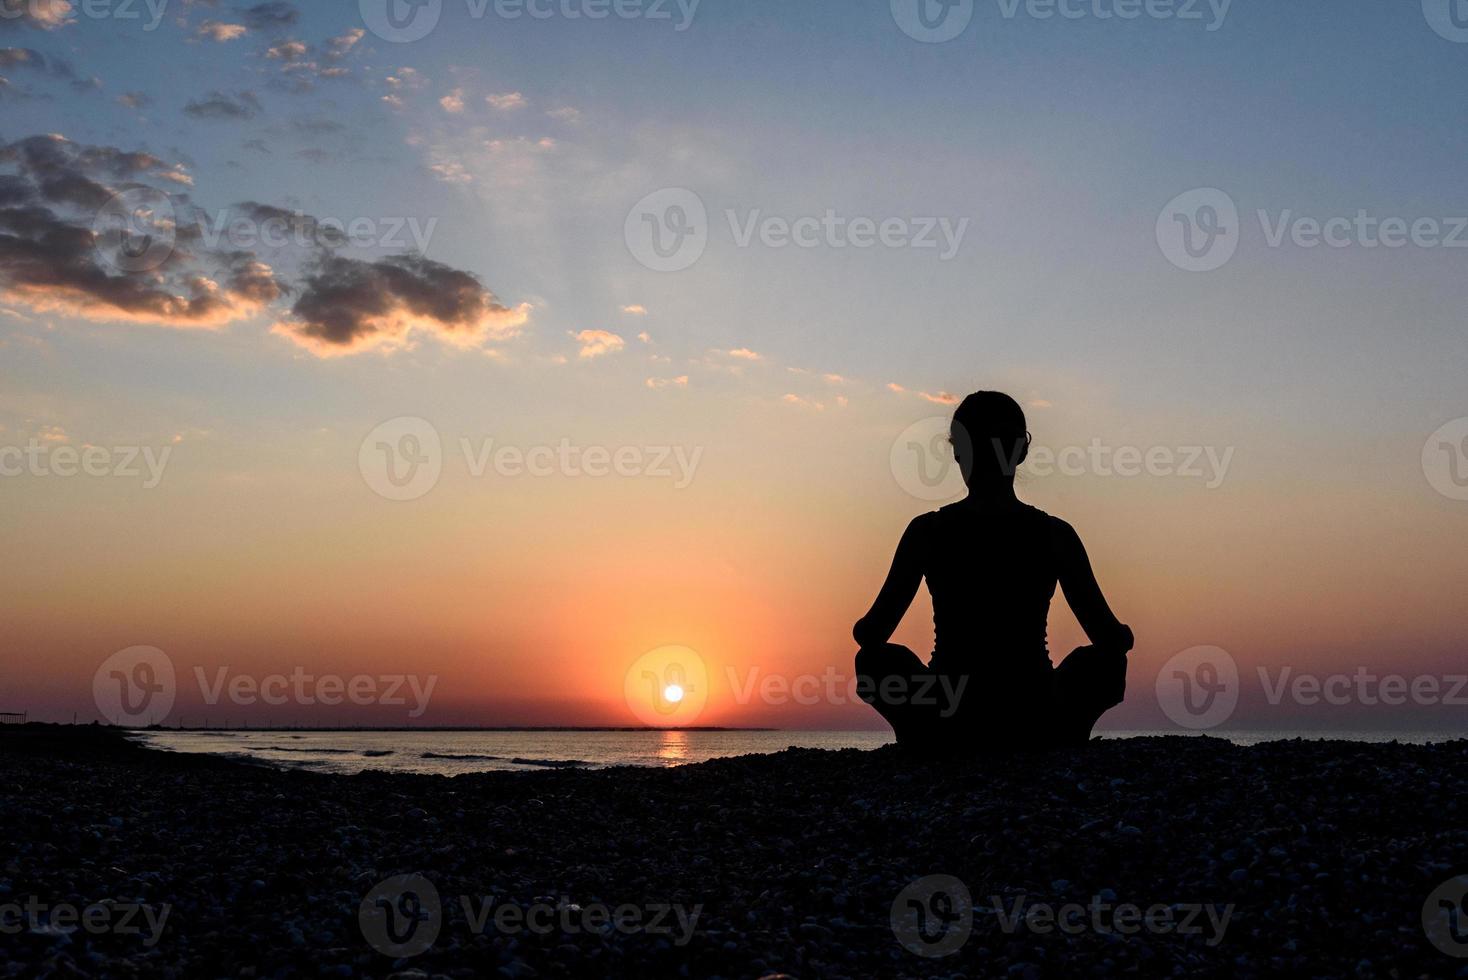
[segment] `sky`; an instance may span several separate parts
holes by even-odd
[[[1444,3],[933,0],[770,2],[763,0],[362,0],[358,3],[0,0],[0,532],[3,536],[0,709],[52,720],[117,718],[126,680],[167,694],[132,720],[185,723],[881,726],[851,695],[851,625],[873,599],[906,521],[957,497],[937,433],[962,393],[1000,388],[1022,402],[1038,451],[1020,472],[1019,495],[1078,529],[1114,610],[1137,631],[1126,703],[1106,717],[1109,728],[1463,728],[1468,446],[1464,160],[1468,33]],[[1234,686],[1205,724],[1179,706],[1178,669]],[[896,637],[924,654],[932,647],[930,611],[922,594]],[[1085,639],[1057,595],[1049,637],[1055,660]],[[1385,676],[1402,677],[1406,699],[1378,690]]]

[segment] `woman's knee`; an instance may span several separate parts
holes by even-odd
[[[856,654],[854,660],[857,693],[860,699],[870,704],[876,701],[876,695],[890,677],[911,677],[926,669],[919,658],[906,646],[889,643],[884,645],[861,648]]]

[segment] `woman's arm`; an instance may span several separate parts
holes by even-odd
[[[922,580],[921,517],[910,522],[899,543],[888,576],[870,610],[854,625],[853,636],[862,649],[879,646],[888,642],[908,609]]]
[[[1134,637],[1130,628],[1118,620],[1107,603],[1096,579],[1083,543],[1073,527],[1058,518],[1055,522],[1055,538],[1060,565],[1059,578],[1066,599],[1087,636],[1095,646],[1127,652],[1134,646]]]

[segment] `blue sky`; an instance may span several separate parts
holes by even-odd
[[[954,40],[921,44],[899,28],[904,2],[700,2],[690,19],[568,18],[584,0],[557,0],[549,18],[471,17],[465,0],[443,0],[442,20],[424,39],[398,44],[372,31],[359,3],[167,2],[153,31],[148,8],[4,0],[0,32],[0,170],[39,183],[45,172],[16,154],[26,138],[62,133],[72,146],[148,152],[159,164],[121,178],[77,157],[70,165],[118,191],[139,181],[212,218],[250,202],[325,218],[431,230],[421,265],[402,245],[257,251],[270,285],[251,295],[208,249],[164,269],[177,292],[202,268],[229,301],[205,330],[172,314],[149,318],[58,287],[16,251],[0,271],[0,438],[178,445],[173,497],[115,502],[96,486],[29,526],[10,517],[18,542],[40,550],[80,519],[92,536],[150,527],[137,587],[159,589],[179,575],[187,536],[202,532],[231,555],[243,546],[215,524],[225,502],[240,535],[269,534],[284,499],[295,538],[248,549],[255,571],[296,561],[301,537],[330,542],[348,568],[362,526],[388,533],[379,561],[400,562],[482,501],[468,486],[441,488],[442,508],[378,512],[355,472],[358,441],[383,418],[423,415],[442,430],[520,441],[690,441],[708,449],[702,496],[666,500],[637,485],[576,499],[581,514],[619,513],[605,545],[754,574],[763,552],[747,538],[788,535],[815,555],[789,574],[829,582],[797,629],[803,658],[837,657],[904,519],[924,506],[892,483],[887,450],[903,428],[978,386],[1012,389],[1047,443],[1235,446],[1233,478],[1210,495],[1185,482],[1028,484],[1037,501],[1084,517],[1123,597],[1162,621],[1144,658],[1214,641],[1262,662],[1302,645],[1281,593],[1304,574],[1323,576],[1312,656],[1369,662],[1381,637],[1362,632],[1390,594],[1421,658],[1461,648],[1444,597],[1468,560],[1430,550],[1463,521],[1462,504],[1433,492],[1421,469],[1424,439],[1445,421],[1464,416],[1466,252],[1450,247],[1270,246],[1260,219],[1431,219],[1447,230],[1468,208],[1462,184],[1468,44],[1434,31],[1427,3],[1232,2],[1223,16],[1101,18],[1118,0],[1068,5],[1082,16],[1043,18],[987,0]],[[735,225],[768,217],[791,221],[832,212],[842,220],[964,223],[952,258],[924,248],[739,245]],[[686,269],[659,272],[640,263],[624,231],[634,204],[667,187],[691,190],[707,211],[707,247]],[[1159,243],[1159,215],[1180,193],[1215,187],[1238,209],[1232,257],[1211,272],[1185,272]],[[560,516],[542,486],[497,487],[490,506],[553,538]],[[7,574],[10,586],[38,596],[105,573],[57,559]],[[686,642],[703,599],[669,598],[670,628],[647,643]],[[713,520],[754,522],[744,541],[691,531]],[[541,554],[529,563],[573,592],[588,583]],[[365,275],[380,306],[373,316],[343,314]],[[85,647],[40,611],[29,626],[71,650]],[[449,312],[412,307],[413,290],[458,297]],[[506,556],[533,550],[533,534],[504,527]],[[16,498],[39,508],[51,485],[9,485]],[[1359,573],[1374,560],[1405,596]],[[1161,582],[1180,590],[1169,609],[1148,593]],[[830,536],[803,540],[807,520]],[[507,591],[506,610],[532,600]]]

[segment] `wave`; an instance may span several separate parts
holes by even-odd
[[[362,752],[353,749],[331,748],[315,748],[272,746],[262,746],[258,747],[250,747],[250,751],[261,752],[282,752],[337,755],[352,755],[373,754],[370,752]]]
[[[504,757],[494,755],[424,752],[420,754],[420,758],[427,759],[454,760],[483,761],[503,761]]]
[[[515,764],[529,766],[556,768],[572,768],[588,766],[592,763],[582,760],[568,760],[532,759],[516,757],[508,760]]]

